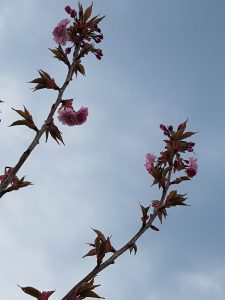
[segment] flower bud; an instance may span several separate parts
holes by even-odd
[[[96,27],[96,32],[101,33],[101,29],[97,26]]]
[[[70,14],[71,18],[75,18],[77,16],[77,12],[73,9],[74,10],[71,10]]]
[[[68,54],[70,54],[71,50],[71,47],[69,47],[65,49],[65,53]]]
[[[70,14],[72,10],[70,6],[66,6],[65,9],[66,13]]]
[[[160,124],[160,129],[164,131],[168,130],[167,129],[165,125],[164,124]]]

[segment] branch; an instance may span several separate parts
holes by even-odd
[[[118,250],[112,255],[106,261],[101,264],[96,266],[92,271],[73,287],[61,300],[68,300],[75,299],[77,290],[83,284],[81,283],[87,282],[89,281],[106,268],[112,264],[114,264],[116,259],[132,247],[136,242],[151,226],[158,215],[158,210],[156,209],[155,208],[153,214],[150,215],[150,218],[143,228],[143,225],[138,232],[122,247]],[[163,190],[160,202],[160,204],[164,204],[168,190],[170,185],[172,171],[172,167],[171,165],[167,178],[167,183],[164,189]]]
[[[10,191],[11,190],[6,190],[9,184],[20,169],[28,158],[33,150],[38,145],[40,140],[42,136],[45,132],[47,128],[48,125],[52,119],[60,103],[61,103],[64,92],[72,79],[75,67],[79,53],[80,49],[80,43],[78,43],[76,49],[74,53],[74,56],[72,64],[68,67],[68,70],[66,78],[61,88],[59,88],[57,98],[54,104],[53,104],[49,113],[46,120],[42,126],[40,130],[37,131],[36,135],[33,140],[29,146],[21,156],[13,169],[0,186],[0,198],[6,193]]]

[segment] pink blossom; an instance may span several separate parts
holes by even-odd
[[[58,111],[58,118],[60,122],[64,125],[72,126],[76,125],[76,112],[71,108],[65,108],[64,110]]]
[[[189,178],[191,178],[195,176],[197,172],[198,167],[197,163],[197,159],[193,157],[192,157],[190,158],[189,159],[189,167],[186,168],[186,173]]]
[[[88,114],[88,108],[84,107],[82,107],[77,111],[75,111],[71,108],[66,108],[62,110],[58,110],[58,118],[60,122],[64,125],[72,126],[84,124],[82,123],[86,122]]]
[[[66,27],[70,21],[67,19],[63,19],[63,20],[58,23],[58,24],[54,29],[52,33],[53,34],[53,38],[55,42],[62,45],[66,45],[66,42],[70,40],[70,37],[67,31]]]
[[[150,153],[147,153],[146,156],[146,161],[145,166],[147,171],[150,173],[154,167],[154,163],[156,158],[156,156]]]
[[[80,125],[84,123],[85,122],[86,122],[88,115],[88,108],[86,107],[81,107],[77,112],[77,125]]]

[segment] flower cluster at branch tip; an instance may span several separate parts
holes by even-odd
[[[153,185],[157,184],[163,191],[160,199],[152,200],[150,206],[145,207],[141,205],[142,215],[141,219],[143,228],[148,225],[153,231],[159,231],[159,229],[152,224],[146,222],[150,222],[152,214],[149,215],[149,211],[150,207],[153,207],[153,213],[156,213],[161,223],[163,219],[167,217],[167,209],[176,206],[187,206],[186,201],[186,194],[181,194],[176,190],[172,190],[169,192],[170,187],[181,183],[181,182],[189,180],[197,174],[198,167],[196,158],[192,157],[187,160],[182,156],[187,152],[194,152],[194,147],[195,143],[185,141],[196,133],[194,132],[186,131],[187,121],[180,123],[176,130],[172,125],[166,126],[160,123],[160,127],[166,137],[165,141],[165,148],[158,157],[150,153],[146,153],[146,158],[145,167],[147,171],[153,178]],[[173,177],[174,174],[183,170],[184,174],[174,178]]]
[[[68,62],[61,52],[61,49],[67,55],[71,53],[72,48],[76,49],[77,48],[81,48],[77,56],[77,61],[81,63],[80,59],[87,55],[87,54],[91,52],[95,55],[97,59],[101,60],[103,53],[101,49],[95,47],[95,43],[97,44],[101,42],[104,38],[101,30],[98,25],[104,17],[100,17],[98,16],[92,17],[92,8],[93,4],[85,10],[79,2],[78,7],[78,12],[72,8],[68,4],[65,8],[65,11],[71,19],[64,19],[57,24],[52,33],[54,41],[60,46],[57,49],[51,50],[55,55],[56,58],[63,61],[68,65]],[[66,46],[67,42],[71,42],[73,46],[68,46],[64,49],[60,48],[62,46]],[[84,76],[84,72],[80,71]],[[79,67],[78,65],[78,71],[80,72]]]
[[[166,145],[165,147],[165,151],[160,152],[160,156],[158,158],[154,155],[150,153],[146,153],[146,160],[145,167],[149,174],[151,174],[154,178],[153,184],[157,184],[161,187],[165,187],[166,183],[166,175],[169,169],[174,173],[178,171],[184,171],[187,176],[182,176],[172,181],[172,184],[177,184],[184,180],[188,180],[196,175],[198,170],[197,159],[193,157],[189,158],[189,160],[183,158],[182,154],[186,152],[193,152],[195,144],[194,142],[187,142],[186,139],[192,136],[195,132],[186,131],[186,122],[180,124],[175,131],[173,125],[165,126],[164,124],[160,124],[160,127],[164,135],[168,138],[164,140]]]
[[[63,100],[62,103],[61,107],[58,110],[58,120],[64,125],[73,126],[77,125],[81,125],[86,122],[88,115],[88,108],[86,107],[82,107],[77,111],[74,110],[72,104],[73,99],[69,99],[67,100]]]

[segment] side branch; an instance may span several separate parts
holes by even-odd
[[[145,233],[145,231],[149,229],[152,225],[159,213],[159,209],[154,209],[153,213],[151,214],[149,219],[147,223],[143,226],[140,229],[125,245],[118,250],[110,257],[104,262],[99,265],[98,265],[86,276],[71,289],[61,300],[68,300],[75,299],[78,288],[83,284],[81,283],[87,282],[89,281],[106,268],[112,264],[114,264],[116,259],[119,257],[128,250],[129,250],[131,246],[135,244],[138,239]],[[170,186],[172,171],[173,168],[171,164],[167,177],[167,182],[164,188],[163,189],[161,198],[160,203],[162,206],[164,203]],[[172,162],[174,158],[174,154],[172,160]]]
[[[124,246],[115,252],[115,253],[99,266],[98,265],[86,276],[69,291],[61,300],[69,300],[76,296],[76,292],[83,282],[87,282],[93,278],[103,270],[112,264],[114,264],[116,259],[119,257],[131,247],[144,233],[150,227],[157,216],[158,214],[156,210],[150,217],[149,221],[146,223],[145,227],[140,229]]]
[[[9,184],[17,173],[28,158],[34,149],[39,143],[40,139],[45,132],[49,123],[52,119],[58,107],[62,100],[62,97],[66,88],[69,84],[69,83],[72,79],[74,71],[75,66],[77,62],[77,58],[80,50],[80,43],[78,43],[74,55],[73,63],[69,66],[67,75],[65,80],[61,88],[59,88],[57,98],[55,102],[52,106],[50,111],[45,122],[44,123],[41,128],[37,133],[33,140],[29,146],[21,156],[18,162],[10,173],[2,183],[0,186],[0,198],[7,192],[6,190]]]

